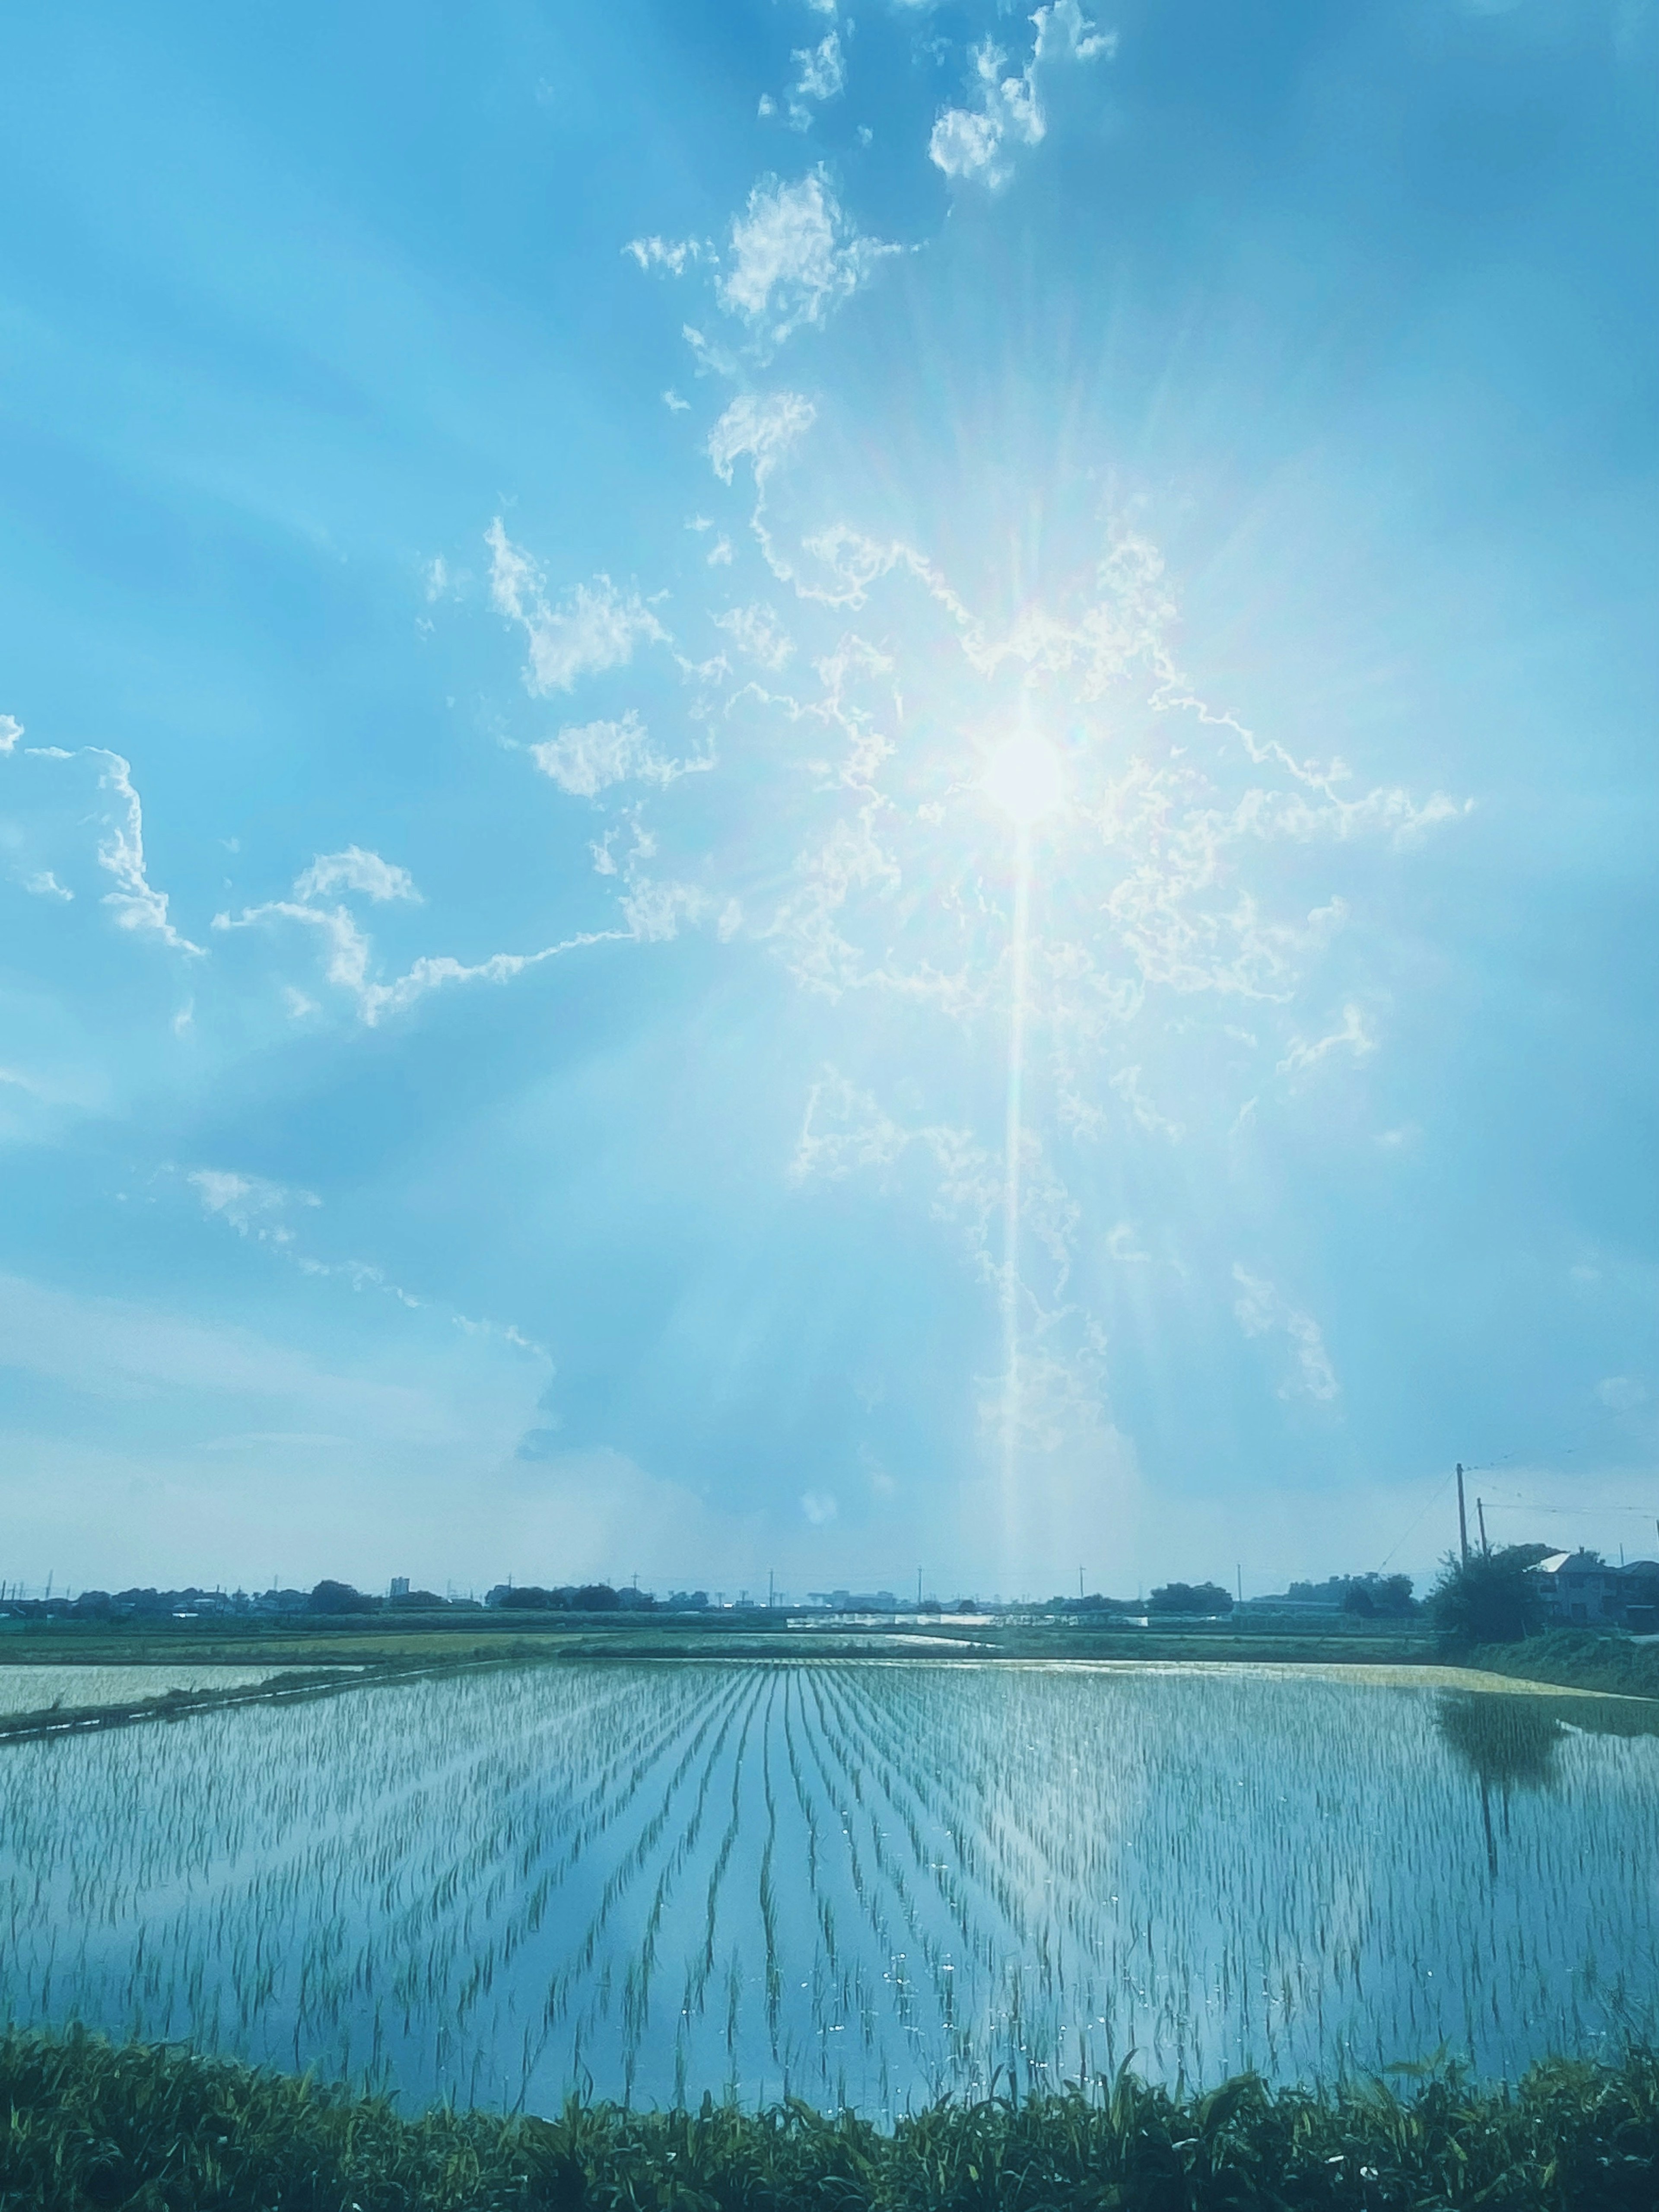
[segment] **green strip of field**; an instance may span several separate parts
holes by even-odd
[[[648,2207],[668,2212],[1302,2212],[1302,2208],[1389,2208],[1389,2212],[1650,2212],[1659,2199],[1659,2054],[1638,2051],[1607,2064],[1550,2062],[1512,2087],[1476,2089],[1453,2075],[1424,2078],[1399,2093],[1379,2083],[1274,2092],[1244,2076],[1202,2096],[1173,2097],[1122,2075],[1097,2092],[929,2107],[884,2130],[850,2114],[823,2116],[799,2103],[750,2114],[705,2101],[699,2111],[648,2114],[574,2103],[552,2121],[441,2109],[404,2118],[390,2102],[151,2045],[115,2046],[73,2029],[62,2036],[0,2034],[0,2206],[139,2212],[507,2212],[507,2208]]]

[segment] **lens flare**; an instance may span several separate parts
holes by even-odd
[[[982,787],[994,802],[1019,827],[1026,830],[1061,805],[1066,793],[1065,775],[1060,756],[1052,744],[1036,733],[1021,731],[1006,739],[991,756],[982,780]]]

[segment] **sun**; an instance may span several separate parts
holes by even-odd
[[[991,755],[981,786],[992,800],[1022,830],[1028,829],[1062,804],[1066,786],[1060,754],[1049,741],[1035,732],[1021,731],[1006,739]]]

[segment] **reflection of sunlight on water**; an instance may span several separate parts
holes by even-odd
[[[1004,1151],[1004,1247],[1000,1291],[1003,1333],[1004,1370],[1002,1418],[1002,1532],[1005,1561],[1019,1559],[1019,1449],[1023,1408],[1020,1338],[1020,1220],[1025,1037],[1029,968],[1032,831],[1037,822],[1062,805],[1066,783],[1060,758],[1052,742],[1024,726],[994,750],[981,781],[984,791],[1015,825],[1014,904],[1011,938],[1009,1045]]]
[[[553,2108],[584,2069],[596,2092],[659,2101],[723,2089],[890,2110],[931,2094],[1109,2073],[1127,2055],[1150,2076],[1208,2080],[1249,2065],[1285,2079],[1419,2057],[1443,2044],[1492,2073],[1656,2023],[1659,1737],[1588,1732],[1642,1724],[1617,1701],[1498,1698],[1473,1714],[1441,1686],[1364,1682],[1338,1670],[908,1661],[533,1668],[376,1689],[297,1709],[250,1705],[177,1727],[14,1747],[0,1763],[0,1912],[15,1932],[0,1973],[0,2005],[19,2021],[68,2018],[339,2073],[374,2065],[407,2092]]]

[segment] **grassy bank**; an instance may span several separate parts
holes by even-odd
[[[1465,1662],[1475,1668],[1515,1679],[1659,1699],[1659,1645],[1636,1642],[1626,1637],[1571,1629],[1556,1631],[1517,1644],[1480,1648]]]
[[[506,2208],[654,2208],[654,2211],[987,2212],[1300,2212],[1300,2208],[1480,2208],[1491,2212],[1649,2212],[1659,2197],[1659,2054],[1637,2053],[1608,2066],[1556,2062],[1534,2069],[1516,2089],[1477,2092],[1453,2078],[1428,2080],[1401,2097],[1379,2087],[1273,2093],[1247,2076],[1201,2098],[1176,2099],[1124,2076],[1103,2094],[935,2106],[885,2131],[853,2116],[823,2117],[799,2104],[752,2114],[706,2103],[700,2112],[648,2115],[577,2105],[553,2121],[440,2110],[405,2119],[387,2102],[149,2045],[118,2046],[73,2030],[60,2037],[0,2034],[0,2207],[159,2212],[506,2212]]]

